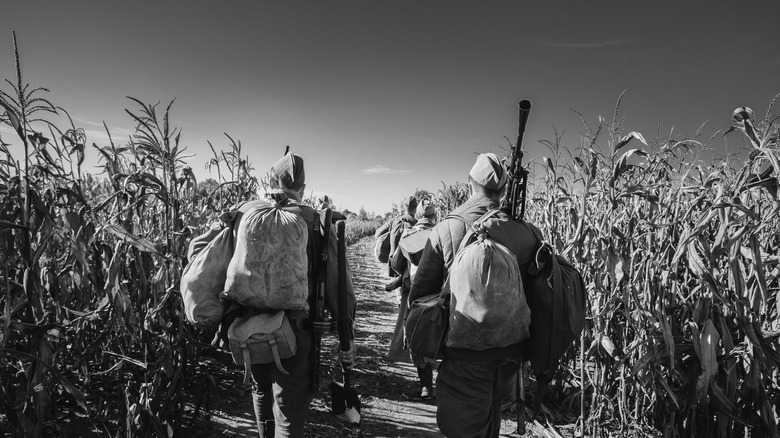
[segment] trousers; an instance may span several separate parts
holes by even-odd
[[[518,369],[518,363],[506,359],[487,361],[468,361],[444,359],[440,365],[436,382],[437,392],[437,424],[441,432],[448,438],[495,438],[499,436],[501,424],[501,403],[512,394],[512,380]]]
[[[304,428],[312,396],[310,388],[312,365],[309,357],[312,343],[310,333],[304,329],[308,313],[304,311],[291,311],[287,314],[296,335],[297,352],[294,356],[281,360],[282,366],[290,374],[286,375],[279,370],[274,363],[266,364],[253,364],[251,370],[254,381],[253,390],[253,400],[259,436],[263,438],[273,437],[277,438],[304,437]],[[269,425],[273,425],[274,435],[269,432]]]

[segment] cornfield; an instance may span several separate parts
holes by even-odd
[[[540,226],[558,253],[575,262],[585,278],[588,289],[588,318],[581,348],[558,376],[580,390],[565,401],[579,406],[587,420],[586,431],[627,430],[631,425],[648,424],[668,436],[777,436],[780,412],[779,345],[780,207],[777,190],[780,153],[776,120],[772,113],[773,100],[764,118],[758,119],[749,108],[739,108],[733,112],[733,125],[723,135],[742,135],[745,141],[744,162],[732,156],[712,157],[710,143],[693,138],[680,140],[657,139],[649,145],[639,132],[622,133],[622,120],[618,118],[619,100],[611,123],[601,117],[593,128],[582,119],[586,131],[579,148],[561,148],[560,139],[544,142],[550,153],[529,192],[527,219]]]
[[[709,436],[777,436],[780,413],[780,202],[778,195],[780,160],[778,117],[771,114],[776,95],[763,118],[758,119],[750,108],[737,108],[723,137],[742,134],[744,161],[735,155],[713,156],[711,145],[717,134],[704,143],[696,137],[679,140],[657,138],[650,145],[638,131],[625,134],[618,116],[621,94],[611,122],[600,116],[592,128],[580,113],[585,132],[578,147],[563,147],[561,138],[541,141],[550,152],[529,176],[526,219],[540,227],[557,252],[575,263],[585,279],[588,291],[588,320],[580,344],[571,349],[557,374],[556,398],[564,411],[586,420],[578,425],[587,435],[625,434],[638,427],[648,427],[668,437]],[[435,197],[440,219],[468,198],[468,185],[458,183],[441,188]]]
[[[190,237],[201,233],[224,210],[255,196],[263,181],[253,176],[249,158],[242,154],[241,143],[228,136],[228,147],[220,152],[210,144],[213,155],[208,167],[215,169],[219,180],[199,189],[192,170],[186,164],[186,149],[179,141],[181,131],[168,123],[172,102],[164,109],[130,98],[134,108],[125,110],[136,128],[128,143],[119,145],[111,137],[108,145],[91,144],[100,157],[103,173],[98,176],[82,173],[87,139],[83,129],[76,128],[67,113],[44,98],[47,89],[24,84],[15,35],[16,77],[9,91],[0,90],[3,123],[13,128],[24,155],[17,161],[4,138],[0,145],[0,273],[5,292],[0,298],[2,329],[0,333],[0,404],[11,433],[20,436],[61,435],[87,425],[98,432],[116,436],[170,436],[181,431],[184,407],[183,382],[205,379],[197,361],[211,339],[185,322],[178,286]],[[350,237],[353,241],[374,230],[354,220]],[[50,118],[65,116],[69,129],[61,130]]]
[[[589,433],[626,432],[631,424],[645,424],[668,436],[777,436],[780,411],[780,283],[780,226],[778,126],[772,112],[773,101],[762,119],[747,108],[737,108],[727,138],[742,135],[745,159],[710,156],[712,139],[656,139],[648,143],[639,132],[625,133],[616,112],[611,122],[602,118],[592,127],[583,119],[585,134],[579,147],[564,147],[560,138],[544,142],[550,153],[529,183],[527,219],[540,227],[553,247],[580,268],[588,286],[588,320],[581,344],[571,350],[558,374],[555,397],[583,419],[582,428]],[[61,435],[76,424],[113,436],[170,436],[181,433],[184,417],[183,383],[208,379],[198,362],[210,337],[185,322],[178,287],[190,237],[199,234],[225,209],[254,196],[262,186],[239,142],[229,136],[225,152],[210,144],[218,180],[207,186],[197,184],[177,128],[168,123],[173,101],[164,108],[132,98],[127,114],[135,129],[130,140],[91,146],[101,159],[103,174],[95,176],[81,171],[88,145],[84,129],[77,128],[64,110],[45,99],[46,89],[24,83],[15,34],[16,77],[0,90],[0,122],[14,129],[14,140],[0,137],[0,277],[5,292],[0,297],[0,407],[13,436]],[[468,197],[468,185],[458,183],[427,194],[436,201],[440,219]],[[381,222],[348,218],[350,243],[372,234]],[[13,144],[22,148],[21,159],[10,152]]]

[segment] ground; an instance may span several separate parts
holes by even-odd
[[[389,279],[384,265],[374,259],[372,239],[366,238],[348,248],[348,254],[358,305],[356,340],[358,357],[352,379],[353,386],[359,394],[362,405],[361,427],[350,426],[331,415],[329,382],[335,379],[340,382],[341,374],[332,366],[338,346],[336,336],[326,336],[323,340],[323,353],[321,371],[321,389],[313,401],[306,430],[306,437],[346,437],[351,436],[374,437],[442,437],[436,425],[436,401],[415,401],[408,397],[416,388],[416,371],[412,365],[388,361],[384,358],[393,330],[398,310],[395,293],[384,291],[384,285]],[[250,389],[242,384],[243,370],[232,363],[229,354],[222,352],[203,359],[215,378],[201,403],[206,408],[194,413],[194,404],[189,405],[187,430],[184,436],[199,437],[215,436],[238,437],[257,437],[251,405]],[[560,426],[556,428],[529,420],[525,436],[571,436],[572,426]],[[506,410],[502,423],[502,436],[516,436],[516,413]]]

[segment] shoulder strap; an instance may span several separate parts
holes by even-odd
[[[491,209],[477,219],[476,221],[472,222],[460,215],[454,214],[448,214],[445,218],[455,219],[465,223],[467,231],[456,252],[460,252],[465,246],[469,244],[472,239],[472,236],[477,233],[478,229],[482,223],[501,212],[501,209]]]

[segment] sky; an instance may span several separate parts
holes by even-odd
[[[307,193],[330,195],[337,208],[382,213],[419,188],[432,191],[466,179],[478,152],[503,153],[517,137],[518,101],[528,99],[533,103],[523,143],[527,161],[537,162],[550,153],[541,142],[561,134],[562,146],[579,147],[584,126],[577,112],[593,127],[601,115],[611,121],[619,96],[625,91],[619,110],[625,132],[638,131],[649,140],[656,137],[690,138],[699,130],[703,141],[728,128],[733,109],[746,105],[762,116],[780,88],[780,43],[777,30],[779,2],[673,1],[368,1],[45,1],[6,1],[0,15],[0,78],[15,79],[11,30],[16,31],[25,81],[51,90],[44,96],[69,112],[77,126],[87,130],[88,144],[107,145],[104,122],[117,143],[126,143],[135,125],[124,109],[139,109],[127,96],[165,107],[172,99],[171,123],[182,129],[181,142],[192,156],[187,161],[199,179],[217,177],[204,166],[211,157],[208,141],[220,150],[230,147],[225,133],[239,141],[260,178],[289,146],[306,161]],[[97,173],[98,151],[88,148],[87,170]],[[15,143],[8,127],[0,127],[0,139]],[[718,135],[712,142],[716,152],[727,146]],[[741,139],[728,137],[731,147]]]

